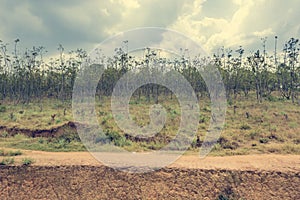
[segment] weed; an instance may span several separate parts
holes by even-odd
[[[14,158],[4,158],[6,159],[2,159],[2,162],[1,160],[0,165],[10,165],[14,164]]]
[[[290,122],[288,125],[289,127],[294,129],[295,128],[299,127],[298,123],[296,122]]]
[[[35,162],[34,159],[30,158],[23,158],[22,161],[22,165],[24,166],[28,166],[34,163]]]
[[[99,115],[102,116],[104,116],[106,113],[102,111],[99,111]]]
[[[206,121],[205,116],[200,116],[199,121],[199,123],[204,123]]]
[[[1,113],[6,112],[6,107],[4,105],[0,105],[0,112],[3,112]]]
[[[45,140],[43,138],[39,138],[38,141],[40,144],[43,144]]]
[[[234,141],[230,141],[227,139],[223,137],[220,137],[218,141],[218,142],[221,146],[223,149],[229,149],[233,150],[238,148],[239,146],[239,144],[238,143]]]
[[[278,100],[278,98],[271,95],[268,95],[267,98],[268,101],[273,102],[279,101]]]
[[[218,143],[216,143],[213,148],[212,151],[218,151],[222,150],[222,148],[220,144]]]
[[[248,134],[248,135],[252,140],[256,138],[260,135],[260,133],[256,131],[253,131]]]
[[[248,130],[252,128],[247,124],[244,124],[240,126],[240,129],[243,130]]]
[[[217,200],[230,200],[228,197],[222,194],[218,196]]]
[[[107,122],[106,118],[105,120],[104,118],[101,123],[103,125],[105,125]]]
[[[285,153],[292,154],[300,154],[300,145],[292,144],[285,144],[282,148],[282,149]]]
[[[5,156],[15,156],[22,155],[22,152],[19,150],[15,151],[11,151],[7,152]]]
[[[8,133],[7,131],[3,131],[0,135],[0,137],[5,138],[7,138],[9,134]]]
[[[233,101],[230,99],[228,99],[227,102],[229,106],[233,105]]]
[[[11,112],[10,115],[10,120],[14,120],[15,116],[13,112]]]
[[[210,107],[207,107],[207,106],[203,108],[203,111],[207,112],[211,112],[211,111]]]
[[[121,147],[130,145],[130,142],[126,139],[124,135],[120,135],[118,132],[112,131],[108,131],[105,133],[109,141],[113,142],[116,146],[120,146]]]
[[[269,139],[267,138],[260,138],[259,141],[260,143],[265,144],[269,142]]]

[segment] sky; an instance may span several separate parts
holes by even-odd
[[[197,42],[208,52],[215,52],[221,47],[236,49],[241,45],[249,52],[261,48],[261,38],[267,37],[267,49],[273,51],[275,34],[279,39],[279,49],[282,49],[283,43],[292,37],[300,38],[300,0],[180,0],[63,0],[57,1],[35,0],[0,0],[0,40],[10,44],[12,49],[16,38],[20,39],[20,49],[31,48],[35,46],[45,46],[50,56],[57,53],[58,44],[62,44],[67,50],[73,50],[80,48],[90,51],[98,44],[107,38],[121,32],[140,27],[157,27],[166,28],[180,32]]]

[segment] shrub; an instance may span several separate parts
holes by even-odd
[[[31,158],[23,158],[22,161],[22,165],[24,166],[28,166],[34,163],[34,160]]]

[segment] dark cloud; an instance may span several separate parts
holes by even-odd
[[[279,36],[280,41],[280,45],[291,37],[299,37],[300,27],[298,20],[300,18],[299,5],[299,0],[290,0],[285,2],[281,0],[249,0],[252,4],[251,10],[243,16],[240,16],[244,19],[238,24],[230,24],[232,19],[236,13],[242,6],[235,2],[242,2],[238,0],[227,1],[219,0],[189,0],[185,1],[179,0],[108,0],[104,1],[94,0],[84,1],[78,0],[42,1],[26,0],[20,1],[2,0],[0,10],[0,39],[6,42],[13,43],[14,38],[20,38],[22,48],[30,48],[33,46],[45,46],[50,54],[55,54],[58,44],[63,44],[67,50],[79,48],[83,48],[89,51],[98,43],[118,32],[143,26],[170,27],[180,32],[187,33],[196,38],[201,36],[203,41],[207,39],[209,45],[216,45],[211,48],[221,47],[223,41],[237,46],[246,44],[246,48],[255,49],[260,47],[259,32],[264,33],[269,29],[272,33],[266,34],[270,39],[270,48],[272,48],[272,40],[275,34]],[[231,35],[231,29],[236,31]],[[225,25],[229,27],[226,32]]]

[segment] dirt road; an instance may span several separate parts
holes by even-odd
[[[181,157],[169,166],[168,167],[182,168],[205,169],[216,169],[237,170],[274,171],[279,171],[284,172],[288,171],[295,172],[300,172],[300,155],[279,155],[273,154],[251,155],[230,156],[220,157],[216,157],[208,156],[202,159],[196,154],[191,155],[185,155]],[[58,166],[81,165],[98,166],[102,165],[98,160],[93,157],[89,152],[52,152],[34,151],[22,150],[23,155],[19,156],[15,158],[17,164],[19,159],[20,160],[25,157],[29,157],[34,159],[35,161],[34,165],[39,166]],[[108,157],[112,156],[114,153],[103,153]]]

